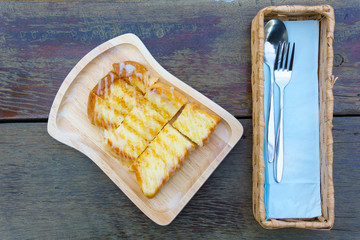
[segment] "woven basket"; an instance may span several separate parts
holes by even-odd
[[[332,168],[333,162],[333,143],[332,130],[333,108],[334,101],[332,88],[335,80],[332,74],[333,62],[333,37],[335,21],[333,8],[328,5],[323,5],[319,6],[271,6],[260,10],[252,22],[251,33],[252,73],[253,126],[253,211],[255,218],[263,228],[284,228],[289,227],[315,229],[331,229],[334,222],[334,199],[333,176]],[[321,188],[321,200],[322,216],[310,219],[274,219],[266,220],[264,200],[264,182],[265,178],[264,173],[265,168],[264,159],[264,131],[265,127],[264,112],[264,71],[263,67],[264,51],[264,22],[273,18],[277,18],[283,20],[318,20],[320,24],[319,61],[318,75],[319,83],[320,154]]]

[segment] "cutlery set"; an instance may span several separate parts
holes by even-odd
[[[255,218],[261,226],[267,229],[289,228],[324,229],[332,229],[334,222],[333,148],[332,125],[334,101],[332,88],[335,78],[332,74],[333,62],[333,35],[335,22],[333,9],[329,5],[313,6],[270,6],[260,10],[252,22],[251,33],[252,64],[253,122],[253,210]]]
[[[284,23],[280,20],[276,19],[272,19],[265,25],[265,33],[264,60],[270,69],[270,83],[269,106],[267,141],[267,154],[269,163],[274,162],[274,176],[277,183],[281,182],[283,174],[284,162],[284,119],[283,115],[284,109],[284,91],[291,79],[294,58],[295,46],[294,42],[291,48],[289,41],[286,28]],[[275,128],[274,89],[275,82],[280,91],[280,115],[277,132]],[[289,52],[291,51],[290,60],[289,57]]]

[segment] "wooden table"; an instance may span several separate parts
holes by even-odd
[[[274,3],[270,1],[162,1],[150,2],[144,1],[124,2],[0,2],[0,212],[0,239],[133,238],[170,238],[193,239],[200,238],[223,239],[248,238],[272,239],[285,238],[338,238],[347,239],[360,237],[360,187],[360,67],[360,5],[359,0],[319,1],[315,4],[330,4],[335,8],[336,22],[334,47],[335,55],[333,74],[339,78],[334,87],[335,103],[334,116],[334,178],[336,207],[334,228],[330,231],[315,231],[294,229],[264,230],[254,219],[252,213],[252,154],[250,34],[251,21],[260,9]],[[219,167],[173,222],[167,227],[158,226],[146,217],[91,160],[75,150],[56,141],[47,134],[46,125],[49,110],[55,95],[63,80],[75,64],[89,51],[106,40],[130,31],[139,36],[159,63],[170,72],[219,104],[239,119],[244,127],[244,136]],[[313,4],[311,0],[285,1],[273,4]]]

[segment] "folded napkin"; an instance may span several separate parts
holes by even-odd
[[[317,77],[318,65],[319,22],[315,20],[309,20],[307,21],[288,21],[284,22],[288,32],[288,39],[290,43],[296,42],[295,54],[292,77],[290,82],[285,89],[284,96],[284,169],[282,181],[277,183],[274,177],[274,163],[269,163],[267,158],[266,143],[264,138],[265,180],[265,196],[266,218],[311,218],[321,215],[320,182],[320,161],[319,138],[319,116],[318,75]],[[268,106],[270,83],[270,72],[268,66],[264,64],[265,83],[264,104],[264,116],[267,121],[268,118]],[[274,92],[275,116],[276,130],[279,117],[279,89],[275,83]]]

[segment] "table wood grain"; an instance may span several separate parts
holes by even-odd
[[[102,1],[82,2],[78,1],[0,2],[0,227],[0,239],[138,239],[340,239],[360,239],[360,170],[360,47],[360,4],[359,0],[325,1],[296,0],[206,1]],[[145,216],[89,158],[51,138],[46,132],[46,123],[50,107],[57,91],[65,77],[79,60],[89,51],[105,41],[127,32],[135,33],[145,44],[158,62],[174,75],[210,98],[237,117],[244,127],[244,135],[240,141],[194,197],[172,223],[165,227],[158,226]],[[338,79],[334,87],[335,103],[333,124],[334,148],[335,222],[332,231],[316,231],[296,229],[264,230],[254,219],[252,213],[252,154],[250,32],[251,21],[259,10],[269,5],[281,5],[300,4],[306,5],[329,4],[334,7],[336,20],[334,48],[335,57],[333,73]]]
[[[242,139],[173,222],[166,227],[158,226],[144,215],[90,159],[75,150],[64,145],[51,138],[46,132],[46,123],[14,123],[0,124],[0,150],[1,154],[0,169],[0,239],[21,239],[114,238],[179,239],[233,239],[246,238],[277,239],[281,238],[292,239],[354,239],[360,237],[360,204],[358,200],[360,196],[360,163],[358,157],[360,153],[360,117],[343,117],[334,119],[334,177],[336,206],[335,211],[336,218],[334,228],[330,231],[316,231],[296,229],[265,230],[254,219],[252,213],[252,128],[250,119],[240,120],[245,130]]]
[[[251,21],[260,9],[269,5],[272,1],[168,1],[162,0],[153,2],[136,1],[132,2],[60,2],[56,1],[44,2],[0,2],[0,119],[47,118],[54,96],[65,77],[79,60],[89,51],[105,41],[122,34],[130,32],[139,36],[159,63],[174,75],[198,90],[238,117],[250,117],[252,113],[250,75],[251,71],[250,34]],[[336,115],[360,114],[359,75],[360,54],[359,41],[360,3],[355,0],[331,1],[319,1],[312,3],[308,0],[302,1],[284,1],[274,2],[275,5],[294,4],[331,4],[335,9],[336,25],[334,47],[335,51],[334,74],[339,79],[334,88]]]

